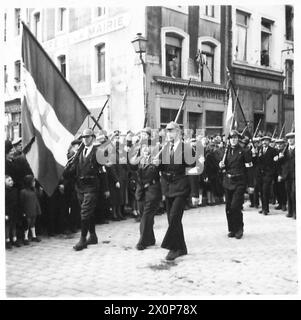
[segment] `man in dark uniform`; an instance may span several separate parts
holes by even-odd
[[[184,237],[182,219],[187,198],[190,194],[190,185],[186,169],[194,164],[187,163],[187,159],[186,154],[192,154],[192,147],[188,144],[184,144],[181,138],[181,133],[179,125],[175,122],[171,122],[166,126],[167,134],[167,139],[168,143],[163,147],[162,162],[160,169],[162,173],[162,189],[165,196],[168,222],[168,228],[162,243],[161,247],[169,250],[165,260],[173,260],[180,256],[187,254],[187,249]],[[190,195],[195,198],[199,198],[199,194]],[[202,172],[198,172],[199,175]]]
[[[276,162],[276,173],[275,188],[276,198],[278,202],[278,206],[274,208],[277,210],[281,210],[286,211],[286,206],[287,198],[286,191],[285,182],[282,176],[283,165],[283,161],[279,160],[279,154],[280,156],[283,152],[286,144],[284,139],[279,138],[275,140],[275,149],[277,150],[278,154],[278,155],[274,157],[274,161]]]
[[[239,133],[233,129],[229,135],[230,144],[224,162],[223,160],[219,163],[220,169],[225,169],[225,173],[223,181],[223,185],[225,190],[226,206],[226,214],[229,232],[227,237],[234,237],[237,239],[241,239],[243,235],[243,225],[244,227],[242,209],[244,201],[244,196],[247,186],[250,194],[254,191],[253,186],[252,175],[253,167],[251,153],[247,151],[239,145]]]
[[[285,152],[279,154],[279,158],[283,158],[282,176],[285,181],[287,194],[288,208],[288,212],[287,217],[292,217],[296,220],[296,199],[295,176],[295,132],[291,132],[285,135],[288,140],[288,145],[286,149],[285,147]]]
[[[106,183],[106,178],[101,165],[99,165],[96,159],[96,147],[94,146],[95,134],[91,129],[84,129],[82,136],[83,142],[85,147],[79,156],[78,160],[74,163],[73,168],[76,174],[76,186],[77,196],[81,207],[80,211],[81,219],[81,236],[79,242],[73,247],[76,252],[88,247],[87,245],[99,243],[95,230],[95,221],[94,214],[97,203],[97,199],[100,183]],[[90,235],[87,241],[86,238],[89,230]]]
[[[162,197],[159,170],[158,171],[159,160],[156,161],[152,159],[151,152],[151,146],[146,145],[142,145],[141,150],[136,156],[132,157],[130,160],[131,165],[136,167],[137,173],[137,187],[135,196],[138,202],[139,211],[141,212],[140,231],[140,237],[136,247],[139,250],[143,250],[148,247],[155,244],[155,237],[153,228],[154,222],[154,217],[159,207],[159,204]],[[141,156],[137,156],[140,152]]]
[[[268,216],[269,210],[269,203],[271,192],[271,187],[275,172],[276,169],[274,160],[273,160],[277,153],[275,149],[269,146],[271,141],[271,137],[267,136],[261,137],[262,143],[262,147],[259,152],[258,159],[258,165],[259,177],[258,175],[259,181],[258,181],[260,188],[260,192],[262,205],[262,209],[258,212]]]

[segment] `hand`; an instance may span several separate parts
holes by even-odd
[[[110,193],[111,192],[108,191],[104,192],[104,196],[106,200],[107,199],[110,197]]]
[[[117,186],[115,187],[119,189],[120,187],[120,183],[118,182],[120,181],[116,182],[115,186]]]
[[[254,192],[254,187],[248,187],[248,192],[249,194],[253,194]]]
[[[64,185],[60,184],[59,186],[59,190],[62,195],[64,192]]]
[[[5,220],[9,220],[9,218],[6,214],[5,219]]]
[[[222,161],[219,162],[219,166],[221,169],[225,168],[225,163]]]
[[[284,156],[285,155],[281,152],[280,154],[279,152],[279,158],[283,158]]]
[[[162,195],[162,201],[165,201],[166,199],[165,195]]]
[[[281,182],[283,180],[282,176],[278,176],[277,180],[279,181],[277,182]]]
[[[275,162],[279,160],[279,156],[275,156],[273,159]]]
[[[199,197],[192,197],[192,204],[193,206],[197,206],[199,203]]]

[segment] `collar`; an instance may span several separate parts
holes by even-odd
[[[86,158],[88,156],[93,148],[93,144],[89,145],[91,146],[86,146],[85,145],[84,150],[87,149]]]

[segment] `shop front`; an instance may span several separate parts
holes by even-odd
[[[194,133],[198,130],[204,135],[211,135],[222,134],[224,130],[224,119],[227,101],[226,92],[226,88],[212,84],[206,84],[196,81],[192,81],[188,89],[184,107],[177,122],[185,129],[192,129]],[[153,123],[156,128],[164,128],[167,123],[174,120],[182,103],[183,97],[185,93],[188,81],[181,79],[174,79],[158,76],[154,78],[152,93],[149,103],[153,114]]]

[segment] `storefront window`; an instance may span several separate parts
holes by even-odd
[[[208,135],[221,134],[223,130],[223,112],[215,111],[206,111],[206,135]]]
[[[161,108],[160,120],[161,124],[161,128],[165,128],[165,127],[169,122],[174,121],[178,112],[178,110],[174,109]],[[182,128],[183,124],[183,112],[182,110],[178,120],[178,123]]]

